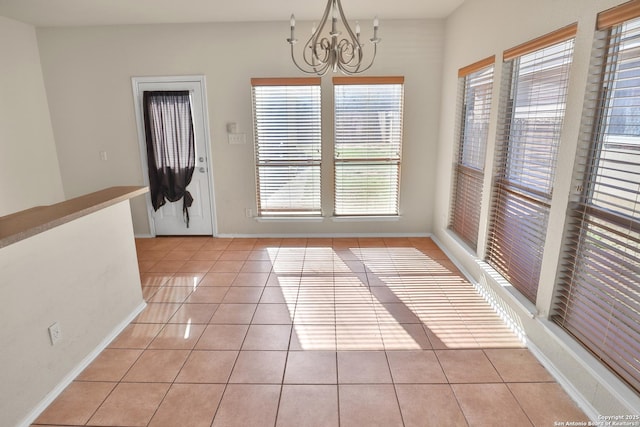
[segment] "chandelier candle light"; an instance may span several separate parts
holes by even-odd
[[[305,73],[310,74],[325,75],[330,68],[333,72],[340,71],[348,76],[364,72],[371,67],[375,58],[378,44],[381,40],[378,36],[379,20],[375,18],[373,24],[373,36],[370,40],[373,45],[373,55],[368,65],[363,65],[363,50],[360,41],[360,25],[356,20],[355,34],[349,25],[342,8],[340,0],[328,0],[323,16],[317,29],[314,24],[310,39],[305,43],[302,54],[304,64],[300,65],[294,56],[294,46],[298,41],[295,37],[295,18],[292,13],[290,22],[291,34],[287,41],[290,45],[292,59],[297,68]],[[331,32],[323,36],[323,32],[328,19],[331,14]],[[342,32],[338,31],[338,17],[346,33],[345,37],[341,38]]]

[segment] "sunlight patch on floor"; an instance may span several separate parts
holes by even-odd
[[[451,348],[522,347],[523,343],[510,329],[476,290],[448,260],[435,260],[417,249],[404,247],[334,249],[329,247],[282,247],[268,251],[276,281],[290,310],[295,335],[302,350],[336,349],[341,350],[408,350],[424,348]]]

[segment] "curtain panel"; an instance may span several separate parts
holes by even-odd
[[[149,180],[152,205],[156,211],[168,201],[173,203],[183,199],[183,213],[187,228],[189,225],[189,215],[188,208],[192,205],[193,199],[187,188],[192,178],[195,167],[195,157],[194,130],[189,91],[145,91],[143,95],[144,116]]]

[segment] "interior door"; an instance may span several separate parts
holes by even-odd
[[[144,91],[168,91],[189,90],[191,99],[191,107],[193,118],[195,153],[196,158],[195,169],[190,183],[187,188],[193,198],[193,202],[189,210],[189,227],[185,221],[183,215],[183,201],[168,202],[156,211],[152,207],[150,198],[147,199],[151,232],[155,235],[213,235],[215,222],[213,203],[213,192],[212,176],[209,166],[209,137],[204,82],[204,77],[196,76],[192,78],[185,77],[171,78],[133,78],[133,84],[138,130],[145,182],[148,185],[148,165],[146,151],[146,144],[144,128],[143,95]]]

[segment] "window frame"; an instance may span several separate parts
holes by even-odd
[[[480,225],[481,205],[484,182],[484,171],[488,138],[488,130],[490,122],[495,62],[495,56],[491,56],[465,67],[461,68],[458,73],[459,82],[458,117],[457,122],[460,128],[457,132],[458,145],[456,150],[453,168],[453,181],[451,191],[449,222],[449,228],[473,250],[477,252],[478,237]],[[481,98],[477,110],[475,92],[472,88],[482,85],[487,86]],[[467,126],[472,120],[484,128],[480,132]],[[466,158],[468,153],[473,157],[469,162]],[[469,100],[469,96],[474,96],[474,101]],[[473,110],[473,118],[469,115]],[[471,110],[470,102],[474,108]]]
[[[404,76],[385,76],[381,77],[333,77],[334,112],[334,218],[396,217],[400,215],[400,191],[403,133],[404,105]],[[343,117],[340,110],[342,106],[340,96],[341,91],[346,90],[352,86],[359,86],[360,89],[371,88],[378,86],[399,86],[398,103],[395,107],[399,115],[398,122],[391,125],[390,138],[396,139],[397,148],[394,155],[388,155],[374,156],[376,139],[370,137],[370,144],[362,157],[343,158],[339,157],[344,151],[340,145],[350,137],[362,134],[343,131]],[[383,197],[381,202],[374,197],[373,201],[364,194],[352,194],[362,191],[362,185],[369,189],[371,184],[359,182],[358,178],[353,178],[356,173],[361,175],[366,171],[391,180],[385,190],[389,193],[389,197]],[[375,102],[369,103],[368,97],[365,101],[367,107],[376,108]],[[378,140],[378,152],[384,152]],[[365,118],[365,124],[371,122]]]
[[[582,131],[576,156],[576,165],[574,173],[574,191],[570,198],[557,277],[549,319],[568,333],[623,381],[640,393],[640,364],[637,360],[640,349],[640,285],[638,278],[640,267],[640,206],[638,202],[640,179],[636,171],[640,169],[640,114],[634,112],[640,105],[640,55],[637,41],[640,36],[640,1],[632,1],[599,13],[582,120]],[[625,46],[625,25],[631,21],[635,27],[626,32],[630,46]],[[616,99],[624,99],[623,105],[616,104]],[[630,51],[636,54],[628,57],[624,54]],[[629,201],[635,195],[635,204]]]
[[[541,268],[557,162],[557,153],[561,136],[567,97],[569,74],[573,57],[577,24],[572,24],[506,51],[503,55],[503,73],[499,128],[497,135],[496,159],[492,189],[492,200],[485,258],[488,263],[530,301],[536,303]],[[555,77],[553,73],[555,67],[559,68],[557,87],[559,91],[555,104],[544,101],[538,103],[541,92],[533,90],[542,70],[546,72],[548,79]],[[546,118],[547,111],[541,105],[553,106],[560,115]],[[560,63],[554,62],[556,48],[561,53],[559,57]],[[524,104],[520,103],[522,93],[530,96]],[[551,60],[549,64],[538,65],[546,59]],[[544,87],[554,89],[553,84]]]
[[[285,217],[305,218],[322,216],[322,121],[321,78],[306,77],[308,78],[251,78],[252,108],[254,132],[254,149],[257,217],[262,219]],[[270,102],[286,101],[291,119],[278,121],[279,117],[269,113],[280,112],[281,108],[258,100],[259,96],[266,96],[269,91],[273,96]],[[301,150],[292,133],[301,133],[303,140],[309,142],[311,147],[305,150]],[[312,107],[296,106],[295,101],[311,99],[313,103]],[[308,180],[300,180],[298,172],[307,170],[313,176]],[[264,194],[281,192],[280,201],[274,196],[270,201]],[[311,182],[312,192],[307,194],[308,182]],[[279,151],[277,145],[284,145],[285,150]],[[288,191],[282,187],[290,186]]]

